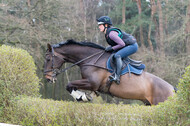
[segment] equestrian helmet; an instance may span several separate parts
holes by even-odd
[[[103,24],[105,24],[112,25],[112,21],[111,21],[110,17],[106,16],[101,16],[101,17],[97,19],[98,25]]]

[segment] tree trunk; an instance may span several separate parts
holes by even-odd
[[[136,0],[138,9],[139,16],[139,20],[141,20],[141,15],[142,11],[141,4],[141,0]],[[141,46],[144,47],[144,43],[143,30],[142,25],[140,25],[140,36]]]
[[[167,23],[168,25],[167,21],[168,23],[167,14],[165,17],[165,33],[167,37],[168,33],[168,26]],[[167,8],[168,2],[168,0],[166,0],[166,12],[168,12],[168,6]]]
[[[125,24],[125,20],[126,22],[125,17],[126,19],[125,14],[125,8],[126,10],[125,0],[123,0],[122,15],[122,24]]]
[[[83,25],[84,35],[86,41],[87,39],[87,31],[86,26],[87,28],[86,19],[86,12],[85,1],[84,0],[80,0],[80,7],[82,15],[81,17],[82,17]]]
[[[154,16],[154,15],[156,11],[156,7],[155,0],[150,0],[151,8],[151,20],[149,25],[148,38],[148,42],[151,52],[153,52],[153,47],[151,39],[151,28]]]
[[[29,9],[31,5],[31,0],[27,0],[29,1],[27,2]]]
[[[190,1],[189,4],[187,8],[186,21],[187,22],[186,25],[185,34],[186,32],[186,42],[187,54],[190,54]]]
[[[159,17],[159,45],[160,53],[163,54],[164,54],[164,46],[163,41],[164,35],[163,24],[163,20],[162,7],[160,1],[161,0],[157,0],[158,11]]]
[[[158,45],[159,41],[159,25],[156,18],[154,17],[153,16],[153,20],[155,28],[155,33],[156,47],[157,51],[159,47],[158,48],[159,43]]]

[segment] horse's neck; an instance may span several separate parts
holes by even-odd
[[[69,62],[74,63],[78,62],[79,61],[83,60],[85,61],[83,62],[87,62],[95,57],[99,56],[101,53],[98,54],[98,52],[102,52],[101,51],[103,52],[103,50],[90,47],[84,47],[86,46],[82,47],[84,46],[76,48],[72,47],[67,47],[67,49],[62,48],[61,51],[62,49],[63,53],[62,55],[66,55],[65,54],[69,57]],[[84,60],[85,58],[87,60]],[[97,53],[97,56],[96,54]]]

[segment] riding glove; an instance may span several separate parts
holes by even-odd
[[[109,47],[106,47],[105,51],[107,52],[111,52],[114,51],[112,47],[111,46],[107,46]]]

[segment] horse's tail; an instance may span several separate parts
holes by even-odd
[[[178,90],[176,87],[175,87],[174,88],[176,94]]]

